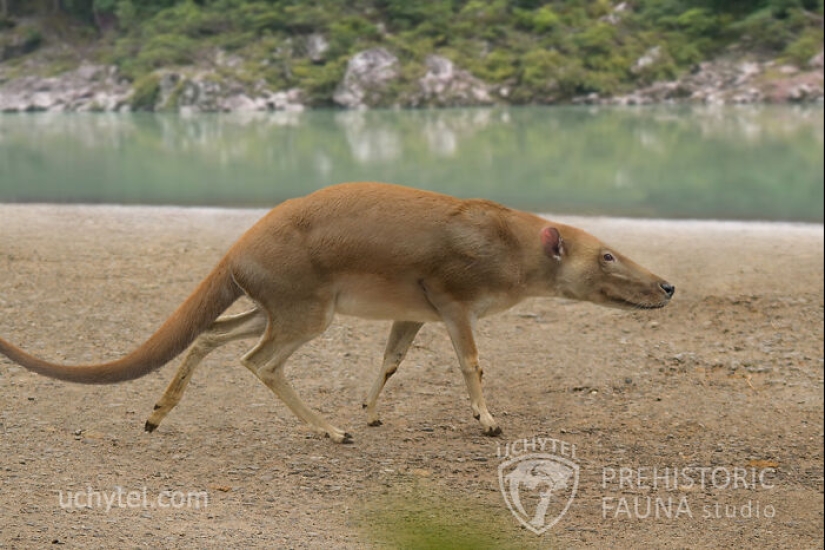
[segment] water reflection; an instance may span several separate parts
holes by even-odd
[[[671,217],[701,217],[823,220],[823,109],[781,106],[744,106],[703,108],[510,108],[401,111],[318,111],[177,116],[140,114],[45,114],[0,116],[0,201],[63,201],[254,205],[268,204],[336,182],[362,179],[392,181],[467,196],[484,196],[533,210]]]
[[[365,113],[361,111],[349,111],[335,115],[335,121],[342,130],[350,149],[351,156],[357,163],[364,164],[390,162],[401,156],[403,147],[401,137],[397,131],[385,124],[370,124]]]

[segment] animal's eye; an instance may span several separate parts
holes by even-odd
[[[613,262],[615,261],[615,257],[610,253],[605,253],[603,256],[603,260],[606,262]]]

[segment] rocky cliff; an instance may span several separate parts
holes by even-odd
[[[0,69],[0,112],[63,111],[127,111],[132,110],[194,112],[301,110],[307,105],[304,89],[274,90],[263,79],[250,83],[233,78],[230,71],[221,70],[222,66],[240,63],[219,52],[217,61],[210,66],[196,66],[158,70],[132,83],[121,75],[116,67],[84,62],[77,68],[47,77],[24,75],[5,79]],[[698,64],[693,70],[675,80],[655,82],[629,93],[615,96],[586,95],[574,97],[572,103],[633,105],[687,102],[713,104],[735,104],[761,102],[823,102],[823,55],[820,51],[803,69],[774,61],[725,58]],[[448,107],[508,104],[511,90],[506,86],[496,86],[485,83],[443,56],[428,55],[418,77],[411,78],[402,73],[397,55],[384,47],[365,50],[352,56],[332,97],[336,105],[345,109],[361,109],[379,107]],[[635,64],[642,67],[657,55],[654,49]]]

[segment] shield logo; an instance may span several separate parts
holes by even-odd
[[[534,453],[516,457],[501,463],[498,469],[500,488],[507,506],[522,525],[539,536],[555,525],[564,515],[575,497],[579,479],[579,466],[568,459],[554,455]]]

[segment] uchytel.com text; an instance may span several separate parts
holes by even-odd
[[[58,501],[61,508],[66,509],[74,509],[93,508],[104,509],[107,514],[114,508],[171,509],[188,509],[199,510],[207,508],[209,503],[208,493],[204,491],[190,491],[166,490],[162,491],[155,496],[150,496],[146,486],[139,490],[126,490],[121,487],[116,487],[110,491],[97,490],[87,487],[85,491],[58,491]]]
[[[751,498],[742,498],[756,494],[764,495],[775,487],[774,481],[777,471],[773,468],[709,467],[669,467],[603,468],[601,488],[606,491],[615,491],[622,494],[612,496],[608,495],[602,496],[602,519],[702,519],[706,520],[723,519],[769,519],[775,517],[777,512],[773,505]],[[724,493],[726,494],[725,503],[706,501]]]

